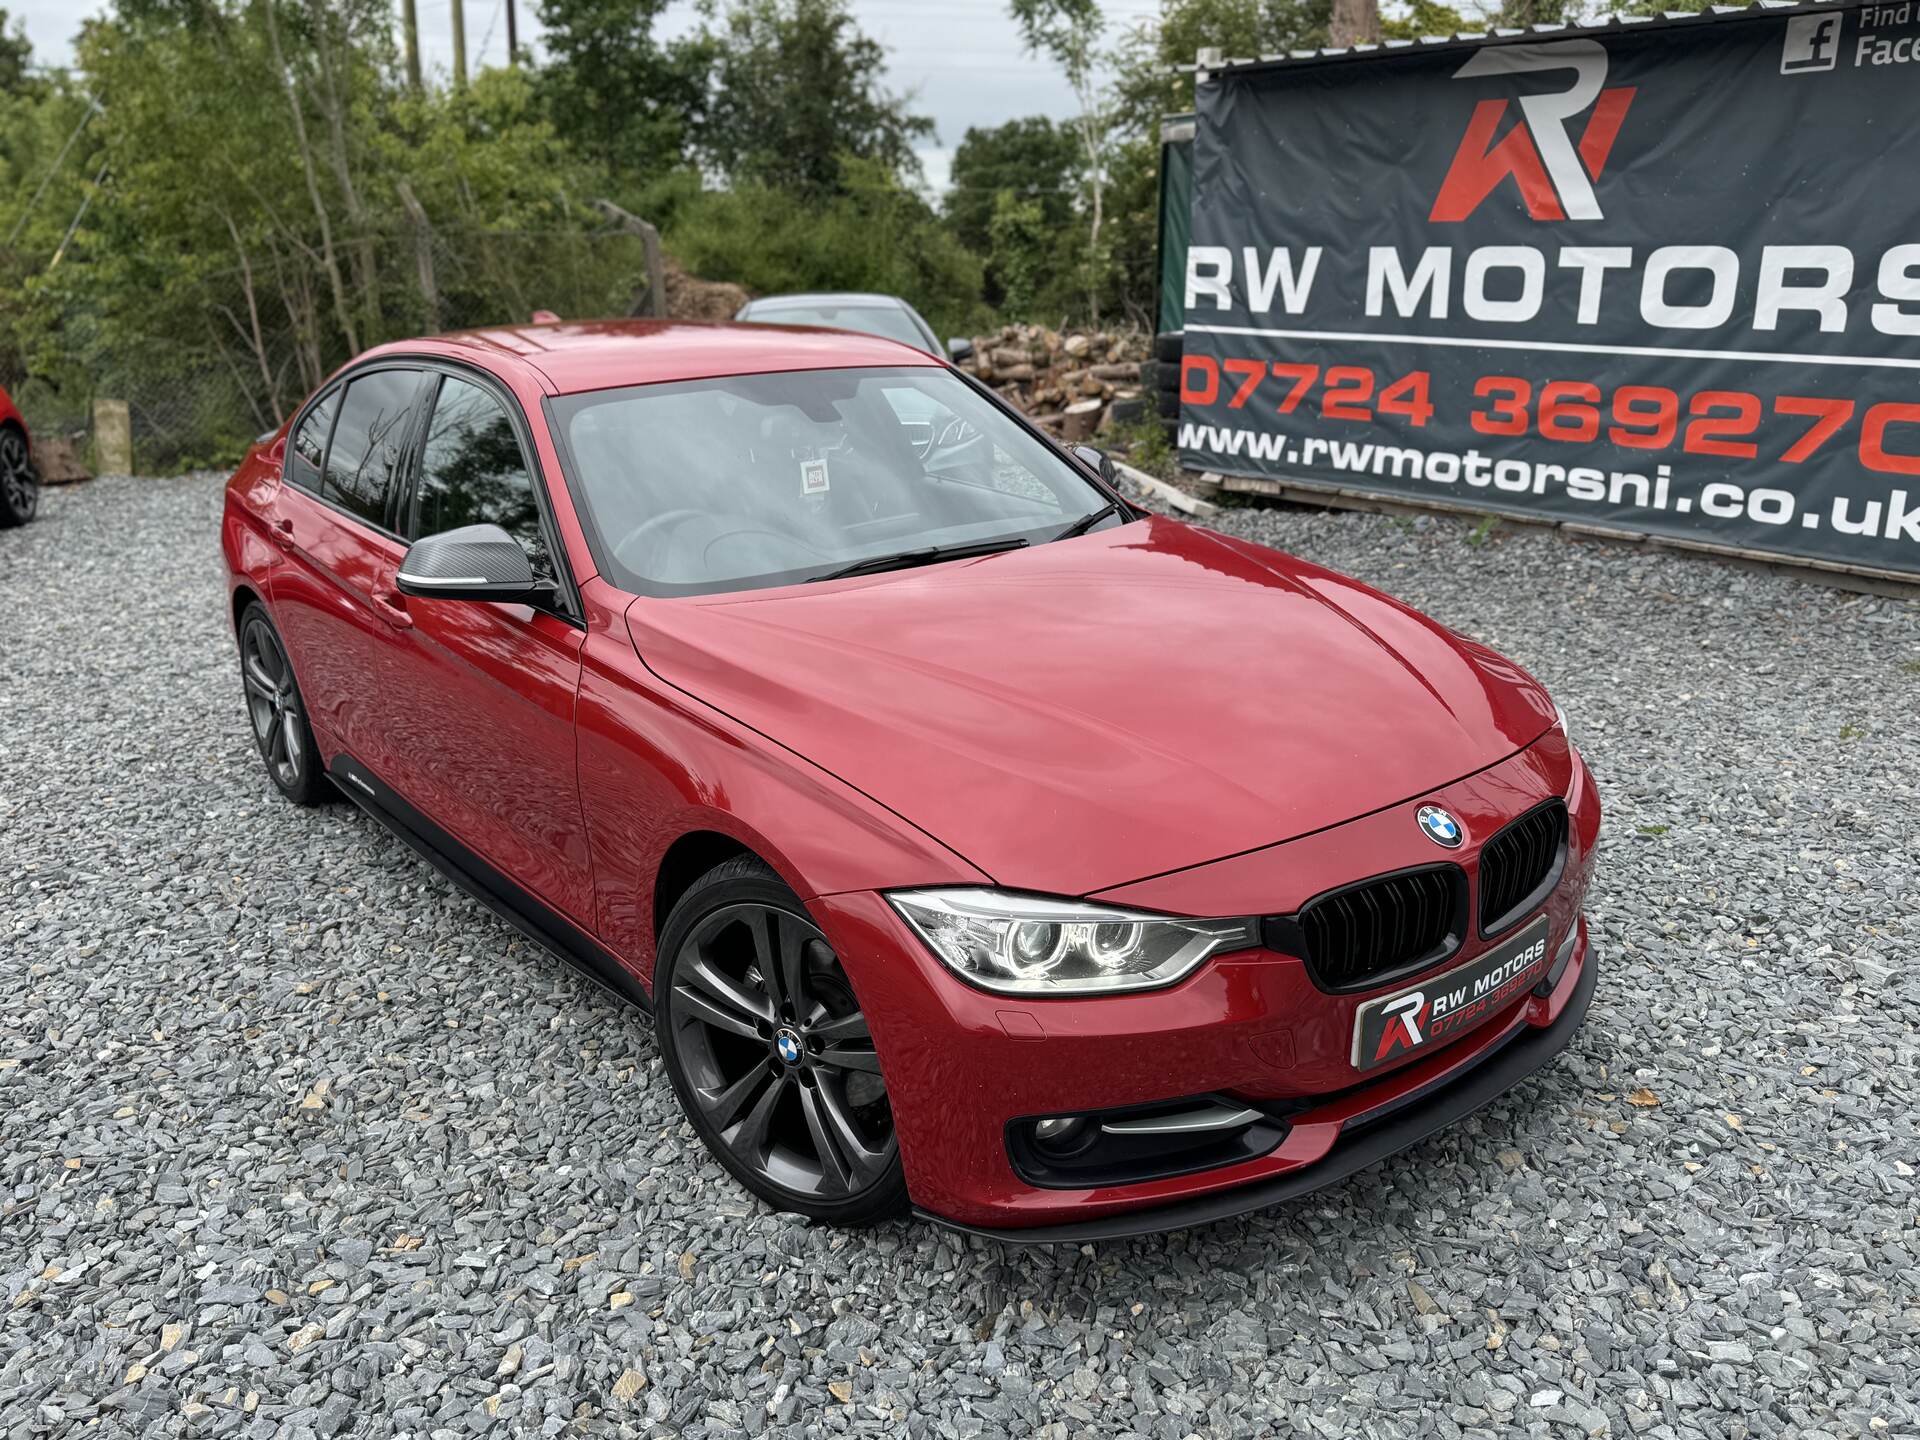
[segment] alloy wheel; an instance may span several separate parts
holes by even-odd
[[[825,936],[804,915],[756,902],[720,906],[691,929],[675,958],[667,1001],[675,1042],[693,1104],[735,1162],[768,1184],[811,1200],[834,1201],[858,1195],[889,1176],[897,1151],[892,1115],[868,1023]]]
[[[0,428],[0,509],[10,523],[23,523],[32,517],[37,506],[38,484],[25,439],[16,429]]]
[[[308,759],[300,701],[290,664],[275,632],[261,615],[249,615],[242,632],[242,672],[250,720],[257,744],[273,776],[283,789],[293,790],[300,785]]]

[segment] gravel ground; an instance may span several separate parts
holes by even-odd
[[[1230,510],[1217,523],[1364,577],[1515,655],[1562,698],[1611,807],[1591,913],[1606,968],[1590,1023],[1566,1059],[1468,1123],[1295,1208],[1170,1237],[1078,1249],[1014,1250],[908,1223],[844,1235],[766,1212],[727,1181],[680,1122],[646,1026],[462,897],[349,805],[301,813],[274,796],[248,741],[221,598],[217,476],[53,491],[35,524],[0,544],[0,1436],[578,1434],[992,1436],[1484,1435],[1823,1436],[1920,1433],[1915,1091],[1920,763],[1920,607],[1658,555],[1499,530],[1476,547],[1461,522]]]

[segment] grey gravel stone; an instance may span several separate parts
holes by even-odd
[[[1018,1251],[905,1222],[845,1235],[765,1212],[708,1161],[675,1110],[646,1025],[490,918],[348,805],[298,812],[270,790],[244,727],[216,554],[220,481],[206,476],[51,490],[35,524],[0,537],[0,1436],[466,1437],[471,1435],[1027,1437],[1350,1436],[1896,1436],[1920,1433],[1914,938],[1920,926],[1920,615],[1914,606],[1689,559],[1503,529],[1471,546],[1466,522],[1230,508],[1214,522],[1372,582],[1527,664],[1563,702],[1609,805],[1591,917],[1605,967],[1591,1022],[1564,1060],[1477,1116],[1347,1183],[1279,1211],[1180,1235],[1078,1248]]]

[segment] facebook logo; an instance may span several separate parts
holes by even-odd
[[[1836,66],[1840,47],[1841,14],[1828,14],[1792,17],[1787,20],[1780,72],[1784,75],[1833,70]]]

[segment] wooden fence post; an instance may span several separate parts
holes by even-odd
[[[133,473],[130,408],[125,400],[96,399],[94,406],[94,426],[95,466],[97,473],[124,475]]]
[[[643,244],[647,274],[647,287],[643,302],[637,298],[629,314],[666,318],[667,311],[663,260],[658,230],[653,225],[633,215],[606,199],[597,199],[591,203],[602,214],[628,232],[640,238]]]

